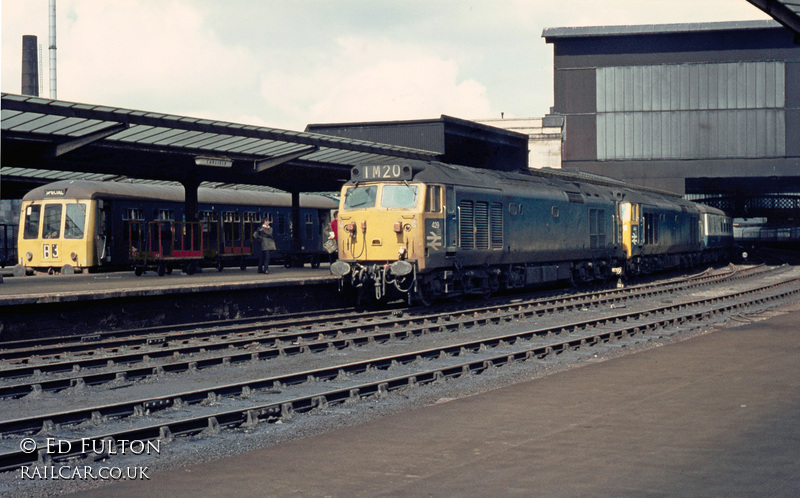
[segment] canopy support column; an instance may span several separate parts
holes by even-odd
[[[190,222],[198,221],[198,189],[201,182],[196,179],[185,179],[181,181],[185,191],[184,210],[185,221]]]
[[[302,250],[302,229],[300,211],[300,192],[291,191],[292,211],[292,224],[294,228],[293,233],[292,248],[293,252],[298,253]]]

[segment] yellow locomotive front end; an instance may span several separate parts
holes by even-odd
[[[391,296],[409,298],[416,294],[417,273],[426,269],[426,248],[431,245],[442,247],[441,227],[442,211],[441,187],[414,182],[411,167],[395,165],[353,169],[351,179],[342,190],[338,219],[338,240],[339,260],[330,267],[333,274],[342,277],[342,282],[358,290],[361,296],[371,291],[377,301]]]
[[[22,205],[18,241],[19,264],[26,270],[46,271],[50,273],[58,272],[68,274],[81,269],[95,266],[97,257],[95,249],[96,245],[91,227],[95,224],[93,205],[95,201],[88,199],[74,199],[58,198],[57,192],[51,192],[51,198],[40,200],[25,200]]]

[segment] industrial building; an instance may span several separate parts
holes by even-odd
[[[765,216],[787,220],[796,219],[800,205],[800,48],[793,32],[773,20],[717,23],[544,29],[543,38],[554,46],[554,113],[564,117],[562,167],[594,173],[686,195],[718,206],[742,217]]]

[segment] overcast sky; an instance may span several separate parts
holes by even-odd
[[[523,117],[542,117],[553,104],[552,47],[541,38],[542,30],[549,27],[679,23],[770,19],[745,0],[340,0],[57,0],[58,99],[303,131],[306,124],[432,118],[445,114],[467,119]],[[44,97],[49,97],[48,56],[48,0],[2,0],[2,92],[21,93],[21,35],[37,34],[43,57]]]

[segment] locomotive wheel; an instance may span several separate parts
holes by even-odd
[[[160,263],[157,269],[157,274],[161,277],[165,275],[166,271],[166,265],[162,263],[161,265]]]
[[[311,267],[314,268],[319,268],[320,264],[320,259],[318,255],[313,255],[311,261]]]
[[[243,256],[240,260],[240,269],[241,271],[245,271],[247,267],[246,262],[244,257]]]
[[[222,258],[217,256],[216,258],[215,256],[215,265],[217,269],[219,272],[223,271],[224,267],[224,262]]]
[[[144,272],[143,268],[139,266],[137,266],[134,268],[134,272],[137,277],[142,275]]]
[[[413,301],[415,301],[421,305],[427,307],[431,306],[433,302],[431,295],[425,290],[423,290],[422,285],[417,285],[417,290],[413,294]]]

